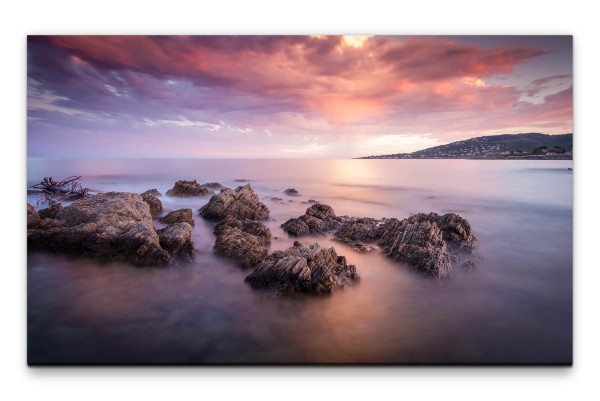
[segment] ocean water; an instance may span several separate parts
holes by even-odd
[[[84,186],[95,190],[141,192],[154,187],[164,194],[179,179],[220,182],[229,187],[244,185],[234,180],[246,178],[272,212],[267,224],[274,236],[270,251],[286,249],[295,241],[279,228],[283,222],[304,213],[311,198],[330,205],[338,215],[403,218],[417,212],[455,212],[468,219],[478,240],[474,270],[455,266],[450,277],[438,281],[377,253],[361,254],[325,235],[301,238],[302,243],[332,246],[357,267],[361,282],[324,297],[275,298],[244,283],[249,272],[212,253],[214,224],[199,217],[197,211],[209,198],[161,198],[165,212],[185,207],[194,210],[196,262],[176,268],[137,268],[119,263],[101,264],[91,260],[57,254],[29,252],[27,263],[27,304],[28,362],[35,364],[92,364],[351,363],[436,364],[571,363],[572,347],[573,161],[409,160],[176,160],[166,159],[84,160],[28,159],[28,186],[47,176],[81,175]],[[293,186],[302,196],[288,197],[282,191]],[[28,195],[28,202],[36,205],[36,196]]]

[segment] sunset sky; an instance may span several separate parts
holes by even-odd
[[[555,134],[572,132],[572,40],[570,36],[406,36],[313,36],[66,36],[29,36],[27,50],[27,147],[29,157],[175,157],[224,158],[342,158],[412,151],[476,136],[505,133],[536,132]]]

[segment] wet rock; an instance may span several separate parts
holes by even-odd
[[[154,228],[149,206],[139,194],[128,193],[108,192],[81,199],[59,211],[54,219],[43,219],[38,225],[27,230],[28,250],[44,250],[82,255],[106,261],[122,261],[141,266],[155,266],[171,264],[171,254],[161,247],[158,235]],[[28,214],[35,218],[28,208]]]
[[[173,211],[164,216],[158,219],[162,224],[173,224],[183,222],[185,222],[192,226],[195,224],[193,218],[192,213],[192,209],[181,209]]]
[[[52,205],[48,208],[43,209],[38,212],[39,218],[44,219],[48,218],[53,219],[55,219],[57,214],[58,214],[63,207],[62,204],[59,203],[57,204]]]
[[[300,196],[300,193],[294,188],[289,188],[285,190],[284,189],[284,193],[289,196]]]
[[[179,223],[172,224],[162,229],[157,230],[161,247],[171,254],[172,257],[185,261],[191,261],[194,259],[195,251],[191,238],[192,230],[192,226],[186,222],[177,222]]]
[[[321,294],[327,294],[338,288],[342,288],[347,285],[356,282],[359,278],[354,265],[348,265],[345,256],[338,256],[334,248],[322,248],[317,244],[306,247],[296,240],[293,247],[285,251],[276,251],[261,262],[253,273],[246,277],[245,281],[256,288],[269,289],[278,295],[285,295],[298,293]]]
[[[159,217],[163,210],[162,203],[157,197],[156,193],[160,194],[156,189],[152,189],[141,194],[142,198],[149,206],[152,217]]]
[[[246,219],[238,220],[228,215],[228,217],[216,225],[214,231],[216,238],[214,249],[216,254],[225,256],[233,260],[243,268],[249,268],[255,266],[259,263],[267,256],[268,252],[267,248],[271,238],[270,230],[261,222]]]
[[[298,218],[291,218],[280,226],[290,235],[299,237],[310,234],[318,234],[333,230],[339,227],[341,223],[341,219],[337,218],[333,210],[330,206],[323,204],[314,204],[307,209],[304,215],[303,215]]]
[[[269,209],[260,200],[258,196],[253,190],[249,183],[244,186],[240,186],[234,190],[228,188],[224,189],[218,194],[212,196],[208,203],[200,208],[199,213],[202,217],[211,220],[218,220],[223,219],[228,216],[238,219],[263,220],[269,218]]]
[[[175,183],[173,188],[167,191],[167,195],[172,196],[184,196],[182,197],[191,196],[205,196],[210,195],[215,193],[211,189],[196,182],[196,180],[190,181],[180,180]]]

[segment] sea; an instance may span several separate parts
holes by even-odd
[[[565,160],[253,160],[141,159],[27,159],[27,186],[50,176],[59,179],[76,174],[91,191],[123,191],[140,193],[152,188],[159,189],[165,213],[185,207],[193,209],[196,261],[171,268],[141,268],[119,263],[101,263],[90,259],[30,250],[27,255],[27,356],[29,364],[165,364],[169,365],[260,364],[571,364],[573,348],[573,161]],[[378,252],[360,253],[326,235],[302,237],[301,242],[334,248],[356,267],[361,282],[325,296],[274,297],[267,291],[254,290],[243,280],[250,272],[213,253],[215,223],[204,220],[197,212],[210,197],[175,198],[164,195],[178,179],[216,182],[232,188],[249,183],[272,212],[266,224],[274,235],[269,252],[288,249],[294,241],[280,227],[287,219],[303,215],[311,199],[332,206],[337,215],[404,218],[419,212],[457,213],[468,220],[478,241],[472,269],[457,263],[448,278],[431,278]],[[28,194],[27,201],[38,209],[44,208],[35,194]],[[301,195],[293,198],[283,192],[294,187]]]

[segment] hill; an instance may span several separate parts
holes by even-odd
[[[523,133],[521,134],[508,134],[478,137],[429,148],[413,152],[363,157],[360,159],[451,159],[455,158],[466,159],[572,159],[572,148],[573,134],[552,135],[537,133]]]

